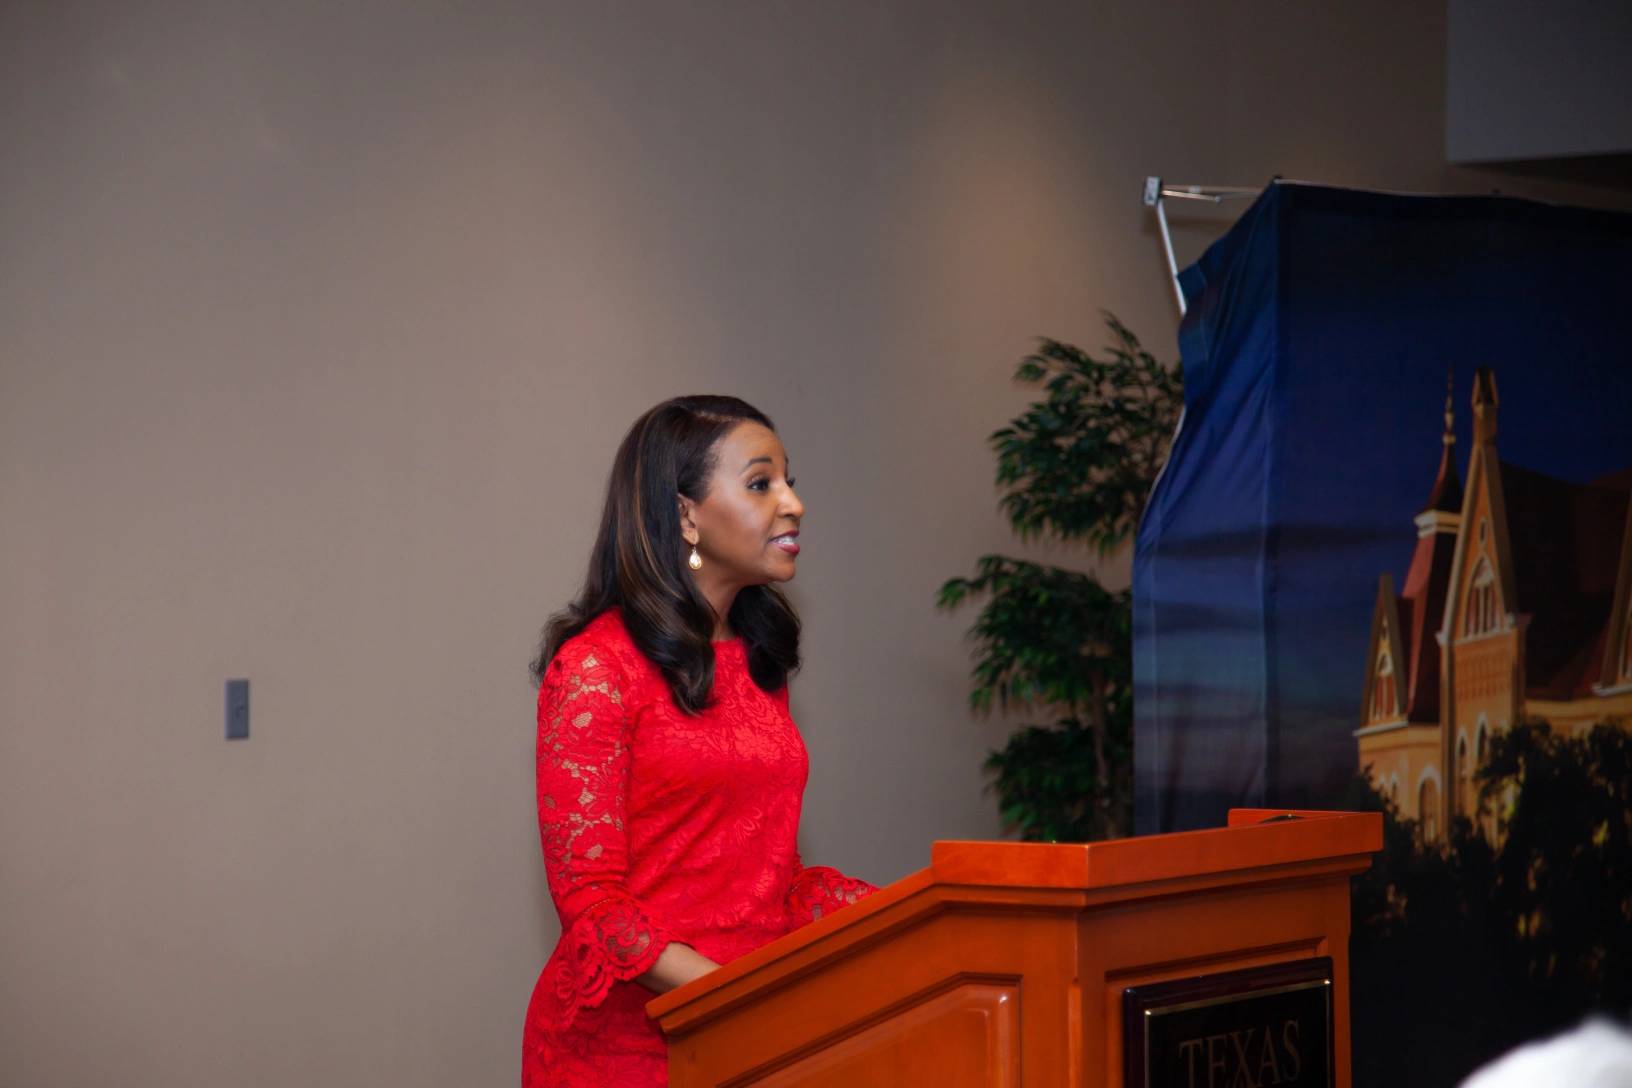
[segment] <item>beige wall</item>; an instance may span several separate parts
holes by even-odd
[[[978,764],[1003,727],[968,718],[961,619],[931,609],[935,586],[1011,540],[996,513],[984,436],[1026,400],[1007,375],[1036,333],[1100,343],[1097,309],[1112,308],[1171,359],[1174,317],[1152,224],[1137,203],[1141,177],[1253,185],[1275,175],[1390,188],[1482,191],[1505,182],[1441,166],[1443,16],[1437,4],[1254,4],[1240,21],[1163,4],[73,4],[40,0],[0,7],[0,1084],[10,1085],[495,1085],[515,1082],[523,1006],[556,931],[541,876],[531,806],[531,699],[524,668],[539,623],[575,589],[613,444],[638,411],[675,392],[735,391],[781,422],[810,512],[796,596],[808,621],[807,666],[793,697],[814,758],[804,837],[807,856],[885,882],[925,863],[929,839],[999,834]],[[253,740],[222,741],[222,680],[253,679]],[[1178,243],[1192,257],[1225,220],[1192,213]]]

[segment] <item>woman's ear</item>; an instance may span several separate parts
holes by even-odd
[[[693,546],[697,545],[700,539],[700,534],[696,524],[694,515],[696,504],[693,500],[683,495],[678,495],[678,509],[681,534],[686,543]]]

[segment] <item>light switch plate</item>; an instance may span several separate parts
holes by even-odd
[[[225,735],[228,740],[249,739],[249,679],[245,679],[230,679],[226,681],[225,710]]]

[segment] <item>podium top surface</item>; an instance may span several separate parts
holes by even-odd
[[[1233,809],[1227,827],[1079,844],[937,841],[932,846],[931,874],[937,883],[1093,890],[1365,855],[1382,848],[1382,814],[1275,809]]]

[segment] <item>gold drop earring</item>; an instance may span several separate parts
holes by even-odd
[[[695,544],[693,543],[688,560],[688,566],[693,572],[698,571],[703,567],[703,562],[698,552]]]

